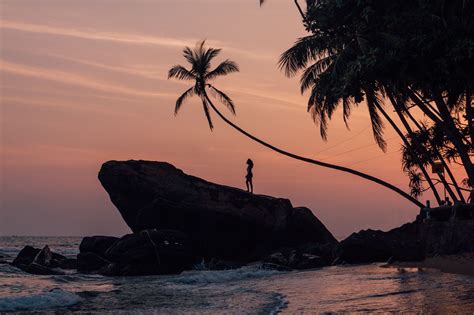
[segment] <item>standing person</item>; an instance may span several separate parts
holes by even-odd
[[[247,167],[246,182],[247,192],[249,192],[253,194],[253,185],[252,181],[253,175],[252,170],[254,165],[252,160],[250,159],[248,159],[246,163],[247,163]]]

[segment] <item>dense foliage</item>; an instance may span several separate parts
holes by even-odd
[[[309,91],[308,109],[320,127],[322,136],[326,137],[327,124],[338,107],[342,106],[344,119],[348,120],[352,109],[362,103],[367,103],[375,138],[381,148],[386,147],[382,136],[385,118],[401,134],[407,150],[404,159],[410,154],[413,164],[408,173],[415,174],[417,169],[422,171],[421,179],[428,182],[432,190],[437,193],[425,168],[441,161],[450,173],[448,162],[456,162],[463,165],[467,178],[466,183],[474,182],[474,167],[472,161],[474,133],[471,99],[474,83],[474,1],[464,0],[443,1],[439,0],[317,0],[307,2],[307,9],[302,21],[310,34],[300,39],[281,56],[280,65],[287,75],[292,76],[301,71],[301,92]],[[454,200],[464,200],[454,176],[447,182],[444,171],[437,174],[441,183],[449,190],[452,185],[457,189],[452,195]],[[391,104],[399,116],[403,126],[393,124],[384,109],[384,103]],[[422,111],[427,120],[424,125],[414,120],[409,112],[414,106]],[[433,127],[439,132],[426,132],[427,141],[420,141],[415,135]],[[441,142],[446,146],[441,149],[434,142],[439,141],[440,133],[445,137]],[[412,186],[414,196],[423,188]],[[432,152],[435,147],[440,152]]]

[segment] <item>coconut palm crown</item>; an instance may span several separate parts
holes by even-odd
[[[209,109],[210,106],[207,94],[207,90],[224,105],[235,115],[235,107],[231,98],[223,92],[213,86],[210,82],[216,78],[222,76],[239,71],[238,65],[233,61],[227,59],[222,62],[215,68],[211,71],[211,61],[220,54],[221,49],[209,48],[205,47],[205,40],[197,43],[196,48],[185,47],[183,51],[183,55],[186,60],[191,66],[190,71],[183,66],[179,65],[174,66],[169,70],[168,79],[173,78],[180,80],[190,80],[195,81],[195,85],[188,89],[177,99],[175,107],[175,116],[185,101],[189,98],[195,95],[201,98],[204,112],[211,130],[214,128]]]

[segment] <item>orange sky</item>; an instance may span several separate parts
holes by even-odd
[[[354,111],[350,121],[350,132],[345,128],[339,113],[330,124],[329,142],[324,142],[306,110],[305,96],[299,96],[298,79],[286,79],[276,66],[279,55],[304,33],[292,1],[272,0],[260,9],[257,0],[217,0],[95,1],[79,0],[57,1],[0,0],[2,22],[0,30],[1,160],[0,235],[59,235],[122,234],[129,231],[97,180],[97,173],[102,162],[112,159],[145,159],[167,161],[191,174],[223,184],[244,187],[245,160],[250,157],[255,161],[254,184],[257,193],[290,198],[295,206],[303,205],[311,208],[336,236],[344,236],[363,228],[391,228],[414,218],[418,210],[408,202],[389,190],[353,176],[291,160],[268,150],[242,136],[214,117],[215,131],[210,132],[197,99],[184,105],[178,117],[173,116],[174,101],[189,83],[166,80],[167,70],[174,64],[185,64],[180,52],[185,44],[192,46],[200,39],[207,39],[211,45],[223,49],[220,59],[231,58],[239,63],[242,72],[217,80],[216,86],[228,93],[235,101],[238,115],[234,119],[240,126],[273,144],[299,154],[355,168],[386,180],[406,190],[408,181],[401,171],[398,138],[387,128],[388,149],[385,155],[374,144],[364,103]]]

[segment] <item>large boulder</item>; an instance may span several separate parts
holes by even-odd
[[[334,237],[308,208],[294,208],[289,200],[261,195],[253,195],[242,190],[209,182],[187,174],[170,164],[162,162],[132,161],[111,161],[104,163],[99,173],[99,179],[127,224],[135,232],[148,229],[167,229],[183,231],[191,238],[195,250],[201,257],[245,262],[262,258],[283,246],[300,246],[307,243],[337,243]]]

